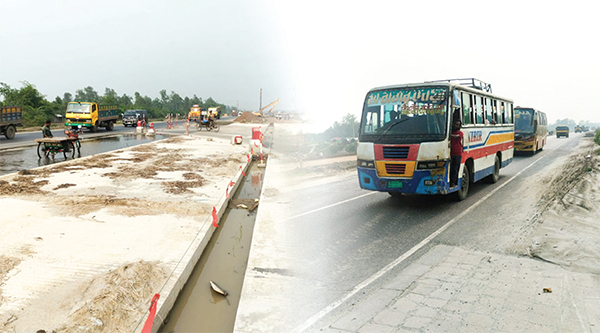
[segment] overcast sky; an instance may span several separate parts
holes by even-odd
[[[154,99],[162,88],[186,96],[212,97],[219,102],[252,110],[258,109],[260,89],[263,89],[263,106],[277,99],[281,100],[276,110],[304,110],[327,126],[348,113],[359,115],[366,92],[372,87],[441,79],[474,77],[491,84],[494,93],[514,100],[516,105],[534,107],[546,112],[551,123],[560,118],[600,122],[600,111],[595,101],[600,87],[600,47],[597,42],[600,29],[597,6],[593,1],[549,2],[543,1],[367,1],[360,5],[345,1],[125,1],[53,1],[1,0],[2,23],[0,31],[0,81],[19,88],[23,80],[32,83],[49,99],[90,85],[100,93],[107,87],[131,96],[137,91]]]

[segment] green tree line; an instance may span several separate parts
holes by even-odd
[[[164,89],[159,92],[159,97],[152,98],[148,96],[144,96],[137,92],[132,96],[125,94],[119,95],[114,89],[106,88],[102,96],[91,86],[76,90],[75,95],[65,91],[62,97],[58,96],[52,101],[48,101],[45,95],[39,92],[33,84],[24,81],[21,88],[13,88],[7,84],[0,82],[0,106],[21,106],[23,111],[23,123],[25,127],[40,126],[48,119],[52,119],[57,115],[65,115],[67,104],[73,101],[97,102],[103,105],[115,105],[123,112],[129,109],[147,109],[150,118],[162,118],[171,113],[186,116],[192,106],[197,105],[204,108],[221,106],[222,112],[229,113],[234,107],[221,104],[209,97],[205,101],[195,94],[191,97],[183,97],[172,90],[170,94]]]

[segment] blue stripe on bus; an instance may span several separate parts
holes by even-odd
[[[514,132],[510,130],[505,130],[503,131],[491,131],[486,138],[484,142],[479,144],[473,145],[468,146],[469,150],[470,149],[481,147],[486,145],[489,139],[492,134],[500,134]]]

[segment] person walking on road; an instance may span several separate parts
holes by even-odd
[[[461,130],[461,121],[458,119],[456,119],[453,124],[453,129],[451,135],[451,166],[450,183],[450,187],[454,187],[458,185],[458,176],[462,159],[463,145],[463,134]]]
[[[53,138],[53,135],[50,129],[51,123],[51,121],[49,120],[47,120],[42,128],[43,139],[44,138]]]

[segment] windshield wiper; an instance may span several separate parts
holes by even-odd
[[[404,118],[406,119],[402,119],[392,124],[386,129],[377,137],[376,141],[379,141],[383,135],[384,135],[392,128],[397,125],[410,119],[412,118]]]

